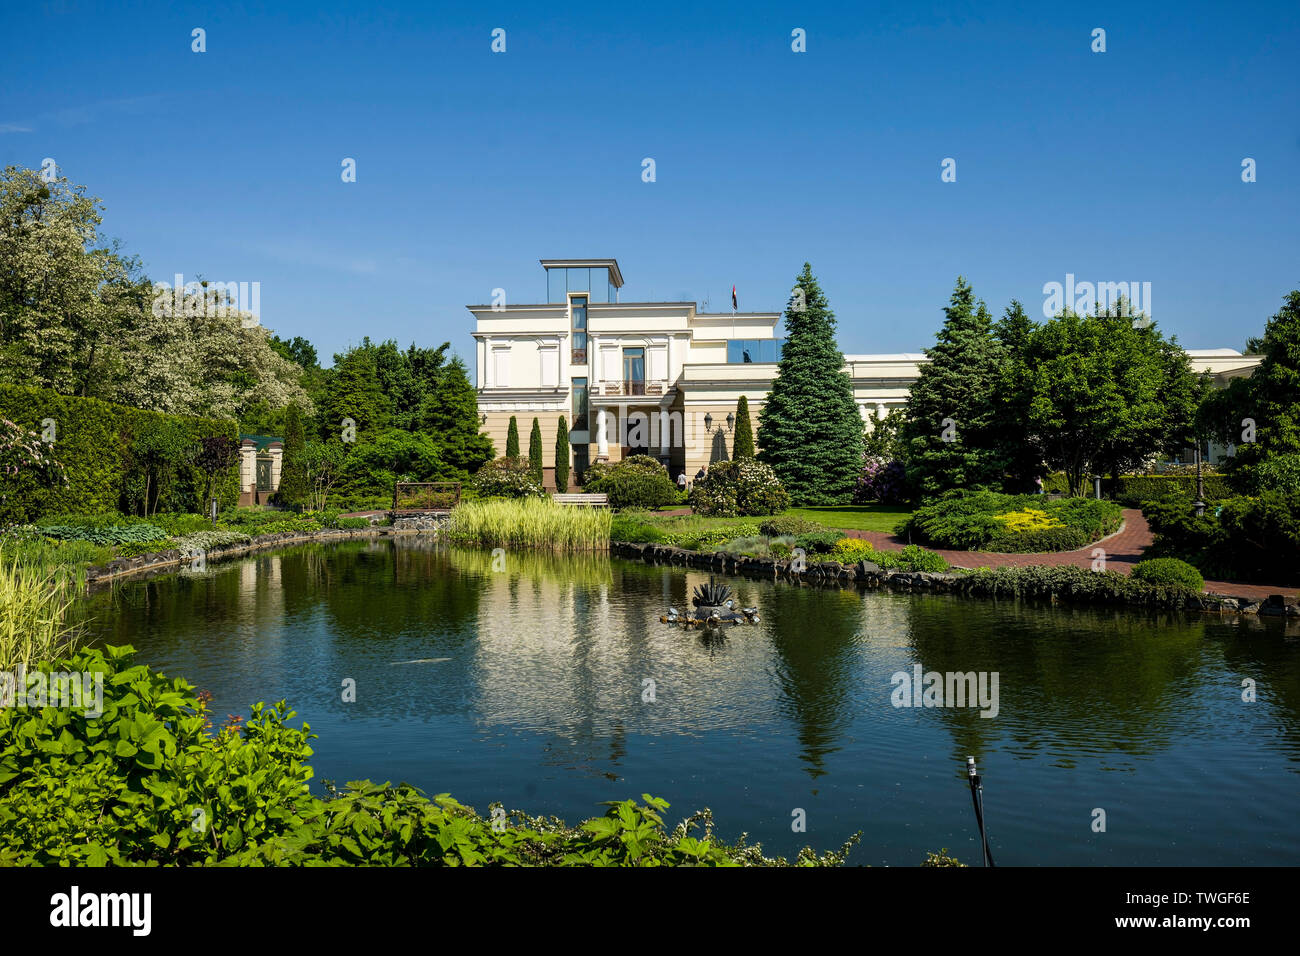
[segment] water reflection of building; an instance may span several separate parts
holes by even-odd
[[[579,562],[532,558],[515,560],[505,573],[483,572],[475,651],[475,704],[483,721],[558,733],[574,741],[611,739],[624,733],[657,734],[754,727],[774,718],[773,694],[755,694],[755,687],[769,685],[771,647],[757,627],[744,628],[719,646],[707,646],[697,635],[659,622],[669,603],[684,606],[693,587],[707,580],[707,575],[672,569],[612,567],[606,558]],[[756,585],[740,582],[736,587],[739,601],[757,602]]]

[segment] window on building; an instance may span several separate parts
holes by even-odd
[[[572,353],[571,360],[573,364],[583,365],[587,364],[587,296],[575,296],[570,300],[572,333]]]
[[[588,406],[588,379],[584,377],[572,379],[572,420],[571,429],[577,431],[589,431]]]
[[[780,361],[784,339],[733,340],[727,342],[727,363],[732,364],[757,363],[774,363]]]
[[[645,395],[645,349],[641,347],[623,349],[623,375],[625,394],[634,395]]]

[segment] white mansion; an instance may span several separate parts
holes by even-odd
[[[559,419],[563,414],[569,427],[574,469],[579,477],[591,461],[646,454],[659,458],[674,476],[683,469],[691,476],[702,466],[730,457],[735,407],[741,395],[747,396],[753,425],[774,379],[783,341],[779,336],[780,313],[699,313],[694,302],[621,302],[622,274],[615,259],[540,260],[546,274],[546,303],[467,306],[476,319],[475,343],[479,409],[499,454],[505,450],[509,418],[516,415],[522,444],[526,448],[533,417],[539,419],[549,476]],[[860,412],[868,424],[904,402],[926,356],[920,353],[845,355],[845,365]],[[1226,349],[1188,351],[1194,372],[1210,372],[1218,383],[1251,373],[1259,358]]]

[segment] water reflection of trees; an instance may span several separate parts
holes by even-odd
[[[775,677],[782,693],[780,708],[794,724],[806,770],[814,779],[824,774],[826,757],[836,750],[855,713],[862,687],[858,640],[860,607],[863,599],[855,589],[842,590],[784,586],[767,589],[762,613],[776,654]]]
[[[1066,766],[1088,755],[1101,758],[1147,754],[1169,746],[1189,713],[1188,700],[1206,694],[1205,621],[1187,616],[1139,611],[1017,605],[1013,602],[979,602],[921,595],[910,602],[912,660],[928,672],[997,672],[999,676],[999,716],[983,719],[977,707],[933,709],[954,736],[955,773],[966,754],[983,755],[997,742],[1019,755],[1046,752]]]

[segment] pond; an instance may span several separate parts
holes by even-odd
[[[144,661],[213,693],[214,724],[258,701],[288,700],[315,733],[315,779],[407,781],[430,793],[448,792],[484,813],[490,802],[573,821],[604,812],[600,802],[651,793],[671,801],[670,824],[707,805],[727,840],[746,832],[772,853],[791,854],[804,844],[832,850],[857,829],[864,835],[849,862],[912,866],[941,846],[977,866],[980,856],[964,762],[974,754],[984,775],[986,816],[994,858],[999,865],[1247,865],[1300,863],[1295,810],[1300,789],[1300,640],[1280,622],[1047,606],[729,579],[740,605],[759,607],[761,624],[731,628],[716,642],[659,622],[669,605],[683,607],[708,574],[598,557],[506,556],[505,570],[494,570],[491,556],[404,537],[307,546],[208,567],[207,571],[128,581],[85,600],[95,641],[135,645]],[[978,673],[997,680],[996,706],[902,706],[899,673],[911,677],[917,664],[923,673]],[[356,702],[343,702],[344,680],[356,680]],[[1254,681],[1256,700],[1243,702],[1244,680]]]

